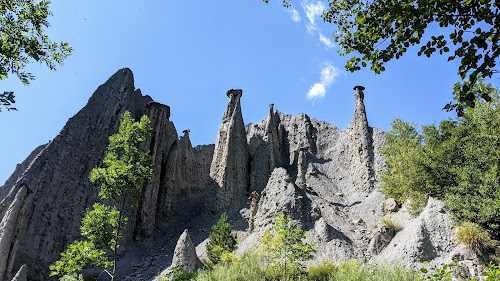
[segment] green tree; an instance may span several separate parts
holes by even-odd
[[[382,150],[385,156],[388,169],[382,174],[380,190],[387,195],[394,198],[399,202],[408,200],[407,196],[414,193],[421,194],[443,200],[453,216],[459,222],[469,221],[479,225],[488,231],[494,239],[500,239],[500,99],[498,91],[491,85],[487,85],[480,82],[474,86],[480,91],[487,91],[491,101],[480,99],[476,100],[474,108],[469,108],[465,111],[463,116],[454,120],[444,120],[437,124],[424,126],[421,132],[416,131],[416,127],[398,119],[393,122],[393,128],[388,132],[386,145]],[[396,133],[400,131],[410,131],[412,134]],[[460,85],[456,85],[454,89],[459,89]],[[456,92],[457,98],[460,93]]]
[[[140,122],[135,122],[127,110],[122,117],[118,133],[109,138],[110,142],[104,160],[105,168],[94,168],[89,175],[92,182],[99,181],[101,184],[99,196],[112,206],[95,203],[92,210],[87,210],[86,214],[82,221],[80,232],[84,240],[76,241],[69,245],[61,255],[61,259],[50,266],[51,276],[60,275],[70,276],[88,266],[93,266],[101,268],[114,280],[117,273],[117,251],[122,234],[121,232],[127,220],[123,213],[130,198],[140,199],[140,190],[143,183],[151,178],[153,161],[148,151],[138,150],[138,144],[150,137],[151,131],[150,122],[148,116],[142,116]]]
[[[9,73],[16,75],[26,85],[35,78],[31,73],[24,71],[25,67],[33,60],[41,63],[45,63],[49,69],[55,70],[57,65],[62,65],[63,61],[71,54],[72,48],[65,42],[58,43],[51,41],[45,31],[49,26],[47,18],[51,13],[49,10],[50,1],[46,0],[39,1],[31,0],[0,0],[0,80],[8,78]],[[9,110],[16,108],[9,107],[14,101],[14,96],[8,92],[4,92],[0,97],[0,104],[5,106]]]
[[[500,54],[499,42],[500,34],[499,30],[500,24],[499,2],[490,0],[454,0],[450,1],[432,0],[338,0],[329,2],[329,6],[322,15],[324,20],[335,25],[336,29],[333,33],[333,37],[340,46],[339,55],[351,55],[344,68],[353,72],[369,65],[371,70],[378,74],[385,70],[385,63],[394,59],[398,59],[412,46],[419,46],[418,56],[423,55],[429,57],[435,53],[444,54],[449,54],[448,61],[459,59],[461,63],[458,69],[458,74],[464,79],[469,79],[470,83],[461,84],[457,103],[449,103],[444,109],[451,110],[456,109],[458,114],[462,116],[464,108],[475,106],[474,100],[479,98],[489,100],[487,93],[474,91],[473,87],[479,77],[489,77],[498,72],[495,68],[497,59]],[[290,6],[291,0],[283,0],[284,7]],[[266,4],[270,0],[263,0]],[[438,24],[440,28],[435,28]]]
[[[267,274],[273,278],[283,278],[287,281],[289,277],[296,277],[304,271],[304,266],[299,262],[312,259],[317,251],[314,249],[316,244],[308,244],[303,241],[306,237],[307,233],[294,225],[290,223],[290,219],[281,212],[275,220],[272,228],[265,232],[260,241],[259,250],[268,264]]]
[[[226,253],[230,253],[234,251],[236,247],[237,241],[237,236],[231,233],[231,228],[230,224],[226,222],[227,220],[227,216],[224,212],[216,224],[212,226],[212,231],[209,236],[209,240],[206,245],[207,255],[211,263],[214,265],[221,261],[221,256]]]

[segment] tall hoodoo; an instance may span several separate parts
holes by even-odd
[[[350,149],[351,176],[354,188],[359,191],[369,191],[373,190],[375,183],[375,177],[373,167],[373,151],[371,134],[366,115],[365,107],[363,102],[364,98],[364,86],[355,86],[355,107],[353,119],[348,127],[350,143],[349,144]]]
[[[248,191],[249,150],[248,147],[245,127],[241,111],[240,101],[242,94],[242,89],[236,90],[232,89],[226,92],[230,100],[225,111],[219,131],[210,170],[210,176],[213,181],[212,190],[214,195],[208,203],[208,207],[216,212],[226,210],[233,206],[239,199],[244,198]]]
[[[266,131],[267,139],[269,146],[270,158],[270,162],[269,164],[271,173],[276,167],[282,167],[282,157],[277,124],[274,111],[274,104],[270,104],[269,115],[268,124],[267,122]]]

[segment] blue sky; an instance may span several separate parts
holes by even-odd
[[[328,3],[315,0],[294,0],[292,8],[284,9],[280,0],[273,0],[268,6],[260,0],[224,0],[202,1],[144,0],[70,1],[54,0],[51,7],[53,14],[48,32],[52,40],[67,41],[73,48],[73,53],[57,71],[50,71],[45,66],[34,63],[28,68],[37,78],[28,86],[23,86],[15,76],[1,82],[1,90],[15,90],[17,112],[0,112],[2,126],[0,168],[0,183],[4,182],[20,162],[37,146],[55,137],[69,118],[82,108],[96,88],[120,68],[129,67],[134,72],[135,86],[154,99],[171,107],[171,118],[179,132],[185,129],[191,129],[191,139],[194,145],[214,143],[224,110],[227,104],[226,89],[243,88],[242,109],[245,122],[257,123],[267,115],[269,103],[274,103],[277,110],[291,114],[305,113],[314,118],[331,123],[344,130],[352,118],[354,102],[352,87],[356,85],[365,85],[365,104],[370,125],[387,131],[393,118],[397,117],[423,124],[429,124],[454,115],[440,110],[450,100],[453,83],[460,80],[457,74],[457,62],[447,63],[445,57],[436,56],[430,59],[416,56],[418,49],[410,49],[404,57],[386,64],[386,73],[375,75],[367,69],[352,74],[343,69],[347,57],[340,57],[337,52],[339,48],[333,42],[334,26],[323,22],[320,16],[322,8]]]

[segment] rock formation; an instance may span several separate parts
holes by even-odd
[[[175,248],[171,268],[178,266],[180,266],[184,272],[191,272],[196,270],[199,262],[196,254],[195,245],[192,240],[187,229],[186,229],[179,238]]]
[[[241,111],[240,101],[242,94],[242,90],[228,90],[227,95],[230,99],[224,114],[218,135],[210,171],[210,176],[213,181],[211,190],[213,194],[208,200],[208,207],[214,211],[218,212],[227,210],[234,205],[248,194],[249,183],[248,178],[249,164],[249,153],[245,128]]]
[[[451,221],[439,201],[430,199],[428,205],[418,217],[412,218],[390,200],[376,190],[378,175],[386,166],[380,151],[386,136],[380,129],[369,127],[363,102],[363,87],[356,86],[354,118],[345,131],[325,122],[319,121],[304,114],[294,116],[275,111],[271,104],[268,115],[260,123],[244,125],[240,104],[242,90],[228,90],[229,99],[215,145],[192,146],[188,130],[179,138],[174,125],[170,120],[170,107],[154,102],[135,88],[130,69],[121,69],[96,90],[85,107],[69,120],[61,132],[49,143],[38,148],[23,162],[0,190],[0,281],[10,280],[16,272],[27,272],[20,266],[29,265],[28,279],[36,281],[47,279],[49,265],[55,261],[68,244],[79,238],[80,221],[86,209],[98,200],[98,186],[90,183],[88,177],[90,170],[101,163],[108,144],[108,139],[118,128],[121,114],[127,109],[135,119],[146,113],[151,121],[152,137],[141,145],[150,152],[154,159],[153,178],[142,186],[142,200],[124,211],[129,219],[122,244],[125,250],[140,243],[131,243],[130,239],[161,242],[162,254],[142,259],[145,266],[160,265],[162,271],[169,262],[164,252],[172,253],[174,246],[162,239],[190,226],[192,238],[185,230],[178,242],[173,264],[189,265],[184,270],[193,270],[197,263],[193,240],[198,243],[208,236],[208,230],[218,217],[207,211],[227,211],[230,222],[237,225],[239,241],[238,252],[251,248],[264,230],[270,227],[277,214],[283,213],[301,228],[308,231],[307,242],[319,242],[316,262],[327,257],[331,259],[395,260],[410,265],[417,265],[425,259],[433,264],[448,263],[457,244],[452,238]],[[379,227],[379,218],[389,212],[404,224],[402,230],[397,232],[387,247],[381,244],[390,236],[390,231],[373,231]],[[249,209],[239,212],[250,190],[262,193],[259,201],[252,195]],[[122,260],[138,259],[135,251]],[[138,269],[124,264],[125,269],[135,273]],[[133,279],[140,275],[126,275]]]
[[[300,187],[305,188],[306,184],[306,180],[307,160],[307,154],[308,148],[306,147],[301,147],[299,151],[299,153],[297,163],[297,175],[296,184]]]
[[[376,230],[373,234],[372,239],[370,243],[369,250],[372,254],[379,254],[382,250],[388,246],[390,242],[393,238],[395,234],[395,232],[394,228],[385,226],[382,226],[382,227]]]
[[[373,168],[373,152],[372,139],[366,115],[365,107],[363,102],[364,98],[364,86],[354,86],[355,94],[355,109],[353,119],[349,125],[348,130],[350,134],[349,143],[349,150],[351,163],[351,176],[354,188],[360,191],[371,191],[374,189],[375,181],[375,176]]]
[[[159,221],[167,221],[172,214],[172,207],[194,192],[199,197],[203,197],[205,188],[209,181],[209,171],[213,149],[211,145],[194,148],[180,145],[175,127],[169,120],[170,110],[168,106],[153,102],[149,96],[142,96],[140,89],[135,89],[132,72],[128,69],[121,69],[113,75],[93,93],[86,106],[70,119],[58,135],[46,145],[38,148],[27,158],[2,189],[0,201],[0,221],[8,221],[8,227],[1,227],[2,235],[0,246],[10,252],[0,255],[0,280],[9,280],[21,265],[26,264],[31,268],[27,277],[31,280],[46,280],[49,265],[58,259],[60,254],[67,245],[80,237],[79,230],[80,222],[86,209],[98,200],[98,186],[90,183],[88,177],[91,169],[101,164],[108,144],[108,138],[117,131],[120,119],[124,111],[128,110],[135,119],[145,114],[149,115],[153,129],[152,137],[145,146],[150,150],[155,161],[153,178],[142,190],[144,201],[124,211],[129,219],[124,236],[126,240],[133,238],[139,239],[150,236]],[[25,198],[20,199],[26,190],[22,186],[30,186]]]

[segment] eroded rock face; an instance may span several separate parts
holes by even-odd
[[[218,212],[227,210],[238,202],[245,198],[248,193],[249,183],[248,179],[249,165],[249,153],[245,128],[241,111],[240,101],[242,94],[242,90],[230,90],[226,93],[230,100],[225,111],[218,135],[213,158],[210,170],[210,176],[213,180],[212,187],[213,195],[207,203],[207,206],[214,211]]]
[[[88,178],[91,169],[101,164],[107,148],[109,136],[117,132],[121,116],[127,109],[134,119],[146,114],[150,117],[153,130],[152,138],[142,147],[149,149],[155,162],[153,179],[142,188],[143,201],[123,211],[128,218],[127,228],[123,233],[125,240],[122,244],[126,248],[128,239],[142,239],[151,235],[159,221],[166,221],[172,214],[172,207],[191,195],[203,196],[209,179],[209,171],[214,146],[202,146],[193,148],[186,135],[180,141],[173,124],[169,119],[170,107],[155,102],[148,96],[143,96],[140,90],[135,89],[132,71],[128,69],[121,69],[112,76],[94,92],[87,105],[68,121],[60,133],[48,144],[36,149],[27,159],[14,174],[0,192],[0,221],[8,219],[8,228],[2,227],[4,234],[0,243],[9,253],[0,255],[0,280],[9,280],[15,272],[13,270],[26,263],[30,268],[28,275],[29,280],[45,280],[48,275],[48,266],[57,260],[67,245],[80,237],[79,226],[86,209],[91,207],[93,203],[98,201],[98,184],[91,184]],[[30,187],[20,211],[12,212],[10,207],[17,199],[24,185]],[[9,214],[20,213],[16,217]],[[21,206],[17,202],[13,206]]]

